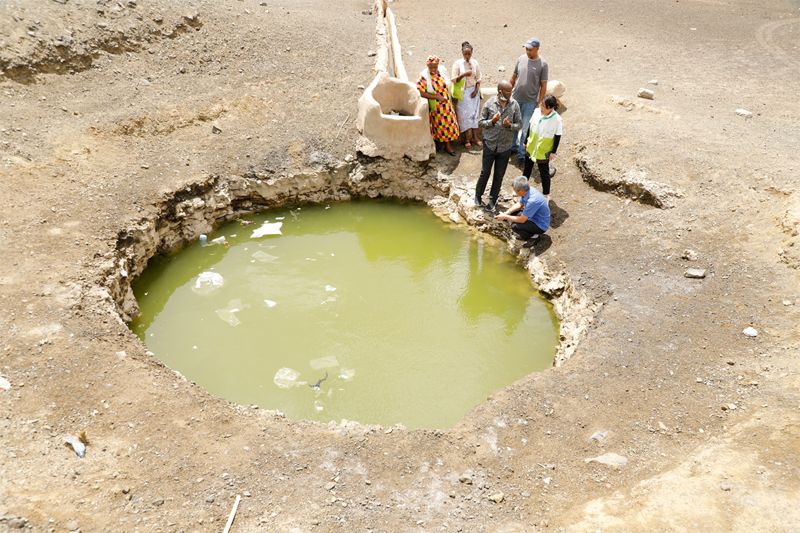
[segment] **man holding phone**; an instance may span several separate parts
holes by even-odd
[[[520,129],[522,119],[518,103],[511,97],[512,91],[512,84],[504,80],[498,84],[497,95],[490,98],[481,111],[479,125],[483,130],[482,169],[476,186],[475,199],[475,204],[479,206],[483,205],[482,197],[485,191],[489,176],[494,166],[494,173],[487,208],[491,211],[495,210],[503,179],[511,154],[512,145]]]

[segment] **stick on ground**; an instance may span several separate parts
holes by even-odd
[[[228,518],[227,522],[223,531],[223,533],[229,533],[230,529],[232,525],[241,499],[241,495],[237,495],[231,511]]]

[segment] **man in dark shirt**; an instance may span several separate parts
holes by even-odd
[[[511,96],[513,86],[507,81],[501,81],[498,85],[498,94],[488,100],[482,110],[479,125],[483,130],[483,136],[482,169],[476,186],[475,199],[475,205],[483,205],[482,199],[493,165],[494,171],[489,197],[488,209],[494,212],[499,195],[503,178],[507,168],[512,146],[521,126],[522,119],[519,106]]]
[[[538,38],[531,38],[524,44],[525,52],[517,60],[511,80],[513,91],[513,97],[519,104],[522,116],[522,123],[519,133],[519,139],[515,140],[514,145],[520,163],[524,163],[525,155],[526,136],[528,131],[530,120],[536,107],[540,106],[546,92],[546,88],[549,77],[549,65],[539,54],[540,42]]]

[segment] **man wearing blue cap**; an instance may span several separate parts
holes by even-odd
[[[525,159],[525,142],[533,112],[540,104],[545,95],[549,71],[547,62],[539,56],[540,41],[536,38],[531,38],[524,45],[526,52],[518,58],[510,81],[513,87],[513,98],[518,102],[522,117],[522,125],[512,147],[512,151],[516,151],[518,159],[523,164]]]

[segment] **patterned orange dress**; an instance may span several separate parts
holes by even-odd
[[[429,112],[431,134],[435,141],[440,142],[456,141],[459,138],[460,132],[455,111],[450,100],[443,101],[437,101],[434,110]],[[431,84],[433,85],[434,93],[443,96],[449,96],[448,89],[444,77],[438,72],[431,75]],[[421,75],[416,85],[419,93],[428,92],[427,81],[424,76]]]

